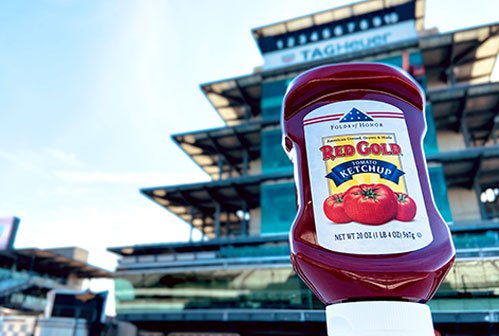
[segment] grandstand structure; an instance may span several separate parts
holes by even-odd
[[[101,278],[112,278],[112,272],[90,265],[86,261],[88,252],[80,248],[72,247],[68,248],[48,249],[29,248],[15,249],[0,251],[0,303],[1,315],[32,315],[36,316],[44,313],[47,303],[47,294],[52,290],[81,290],[84,279]]]
[[[178,216],[203,235],[203,240],[114,247],[108,249],[122,256],[114,279],[118,318],[134,323],[145,333],[160,335],[193,333],[255,335],[266,333],[285,335],[326,334],[324,308],[292,270],[289,258],[288,232],[295,216],[296,202],[292,167],[281,146],[280,111],[287,85],[297,74],[319,65],[355,61],[383,62],[403,68],[417,80],[427,92],[426,118],[428,126],[424,144],[433,193],[438,207],[451,230],[457,252],[457,260],[434,299],[430,301],[436,329],[446,335],[485,335],[499,333],[499,166],[499,84],[490,80],[499,50],[499,24],[489,24],[442,33],[435,29],[424,29],[424,0],[370,0],[254,29],[253,34],[265,63],[247,75],[202,84],[201,89],[225,123],[224,127],[172,135],[172,139],[212,180],[208,182],[164,186],[142,189],[142,193],[160,206]]]

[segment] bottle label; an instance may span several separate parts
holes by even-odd
[[[303,121],[314,214],[318,243],[323,247],[333,251],[354,254],[381,254],[402,253],[420,249],[430,244],[433,239],[420,184],[420,179],[416,167],[404,114],[399,108],[383,102],[364,100],[354,100],[328,104],[310,112]]]

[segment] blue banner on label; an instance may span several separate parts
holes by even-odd
[[[397,184],[399,183],[399,178],[406,173],[400,170],[393,164],[385,161],[373,159],[360,159],[358,160],[348,161],[334,167],[329,174],[324,177],[332,179],[337,187],[346,182],[352,179],[354,175],[366,173],[378,174],[382,178],[393,182]]]

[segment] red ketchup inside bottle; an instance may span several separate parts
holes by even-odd
[[[284,99],[282,119],[283,144],[294,164],[298,201],[298,213],[290,233],[292,263],[297,273],[325,305],[329,335],[433,335],[431,316],[428,306],[424,304],[433,296],[454,261],[455,253],[448,227],[437,210],[432,196],[422,141],[426,128],[424,114],[424,93],[417,83],[404,72],[394,67],[375,63],[351,63],[319,67],[303,73],[292,81]]]

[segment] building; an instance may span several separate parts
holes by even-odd
[[[208,182],[143,189],[142,193],[160,206],[177,215],[203,234],[202,241],[116,247],[108,249],[122,256],[116,274],[115,286],[118,316],[137,325],[147,335],[181,335],[185,333],[215,333],[248,335],[269,334],[290,335],[325,334],[324,308],[293,271],[289,261],[288,232],[295,214],[295,195],[292,166],[282,150],[279,120],[283,95],[290,80],[304,70],[323,64],[354,61],[373,61],[387,63],[404,68],[425,88],[427,95],[426,114],[428,129],[424,143],[433,192],[439,209],[450,227],[457,250],[457,261],[430,305],[433,313],[435,326],[444,335],[494,335],[499,333],[499,201],[499,148],[497,141],[499,130],[499,83],[491,82],[490,78],[499,50],[499,24],[486,25],[440,34],[436,29],[424,30],[424,0],[370,0],[254,29],[253,34],[264,59],[264,66],[244,76],[203,84],[201,88],[225,123],[225,127],[173,135],[172,139],[213,179]]]
[[[69,247],[48,249],[30,248],[15,249],[14,244],[20,220],[15,217],[0,218],[0,315],[39,315],[44,312],[47,302],[47,293],[52,290],[69,290],[78,291],[83,289],[82,285],[85,279],[100,278],[112,278],[112,272],[87,264],[88,251],[78,247]]]
[[[34,247],[0,252],[0,305],[3,313],[8,315],[29,314],[38,315],[44,312],[47,302],[47,293],[52,290],[83,290],[83,280],[94,278],[112,278],[112,273],[86,263],[88,252],[80,248],[39,249]]]
[[[85,280],[100,278],[112,278],[112,272],[94,266],[87,263],[88,251],[78,247],[70,247],[46,249],[32,248],[14,249],[14,242],[20,220],[16,217],[0,218],[0,335],[10,336],[21,335],[98,335],[97,330],[106,332],[106,335],[136,335],[135,326],[110,318],[104,317],[107,292],[94,293],[86,288]]]

